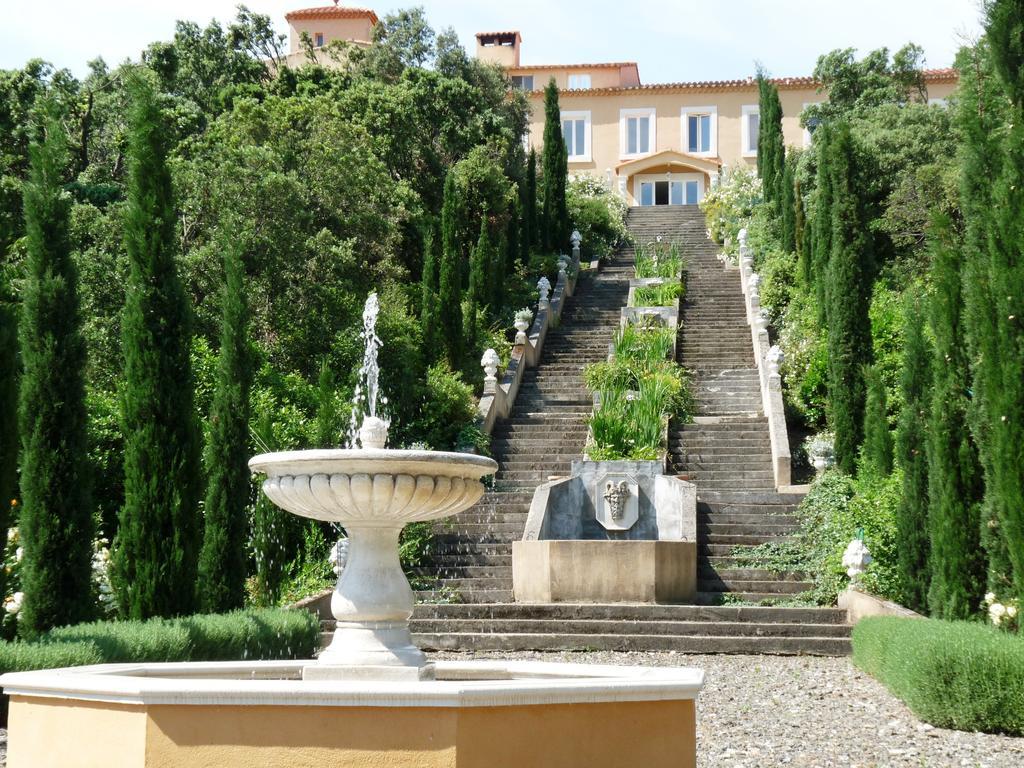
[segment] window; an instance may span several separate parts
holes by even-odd
[[[591,88],[591,74],[579,74],[577,75],[569,75],[567,88],[570,90],[587,89]]]
[[[563,111],[561,114],[563,135],[566,145],[569,162],[588,162],[591,158],[591,112],[575,112]]]
[[[625,157],[643,155],[654,151],[656,145],[655,122],[655,110],[651,108],[640,109],[620,110],[621,155]]]
[[[717,107],[685,107],[681,113],[682,133],[682,146],[685,152],[696,155],[716,156],[718,152],[717,143]]]
[[[324,47],[324,33],[320,32],[316,32],[314,37],[315,39],[315,47]]]
[[[531,74],[524,76],[512,76],[511,79],[513,87],[520,90],[531,91],[534,89],[534,78]]]
[[[742,156],[747,157],[756,156],[758,147],[758,137],[760,124],[759,115],[759,105],[744,105],[742,108],[742,121],[741,125],[742,141]]]

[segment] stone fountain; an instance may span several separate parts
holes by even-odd
[[[701,670],[506,661],[428,661],[409,635],[414,596],[400,566],[398,544],[402,528],[409,522],[439,520],[468,508],[483,495],[482,478],[497,470],[493,459],[468,454],[386,448],[387,422],[377,412],[376,297],[371,295],[363,321],[367,348],[359,390],[364,414],[346,449],[272,453],[252,458],[250,468],[267,476],[262,489],[276,504],[293,514],[343,525],[348,535],[348,556],[330,603],[338,625],[331,645],[311,661],[148,664],[118,664],[6,674],[0,682],[10,699],[8,768],[191,766],[201,765],[303,768],[321,765],[444,768],[609,768],[616,766],[695,768],[695,699],[704,681]]]

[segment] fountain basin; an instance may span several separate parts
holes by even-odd
[[[703,683],[703,671],[686,668],[651,668],[502,661],[437,661],[435,681],[300,681],[305,662],[299,661],[109,665],[7,674],[0,681],[10,698],[8,768],[54,768],[68,766],[115,768],[258,765],[265,768],[299,768],[325,765],[418,768],[597,768],[629,766],[688,768],[695,766],[695,700]]]
[[[331,611],[337,623],[332,643],[302,673],[308,679],[347,679],[414,680],[432,677],[433,669],[422,652],[412,642],[408,622],[414,607],[414,595],[399,562],[399,539],[403,526],[412,522],[437,520],[461,512],[476,503],[485,492],[481,479],[497,469],[495,460],[472,454],[375,448],[295,451],[264,454],[249,460],[250,470],[267,475],[262,489],[275,504],[293,514],[344,525],[349,541],[347,562],[331,598]]]

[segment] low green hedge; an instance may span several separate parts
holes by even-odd
[[[121,621],[88,623],[55,629],[33,642],[0,643],[0,673],[102,663],[257,660],[311,658],[319,645],[319,621],[307,611],[276,609],[262,609],[215,615],[200,615],[175,619],[154,619],[146,621]]]
[[[853,629],[853,660],[859,667],[879,680],[920,718],[936,726],[971,731],[1024,735],[1024,637],[1009,634],[979,623],[886,617],[874,617],[861,620]]]

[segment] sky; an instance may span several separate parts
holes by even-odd
[[[558,2],[551,0],[423,0],[362,2],[342,1],[374,8],[379,16],[402,7],[422,5],[433,28],[453,27],[470,51],[474,51],[476,32],[518,29],[523,35],[522,64],[636,61],[644,83],[741,78],[752,74],[758,61],[775,77],[810,75],[818,55],[836,48],[854,47],[862,54],[882,46],[894,51],[910,40],[924,47],[927,67],[949,67],[961,42],[980,34],[978,0],[673,0]],[[33,0],[0,0],[0,69],[21,67],[29,58],[43,58],[78,75],[86,74],[85,62],[101,55],[111,66],[135,57],[150,41],[171,39],[177,18],[205,24],[215,18],[225,23],[233,18],[238,0]],[[249,9],[271,16],[281,33],[287,32],[284,13],[297,8],[330,4],[330,0],[248,0]]]

